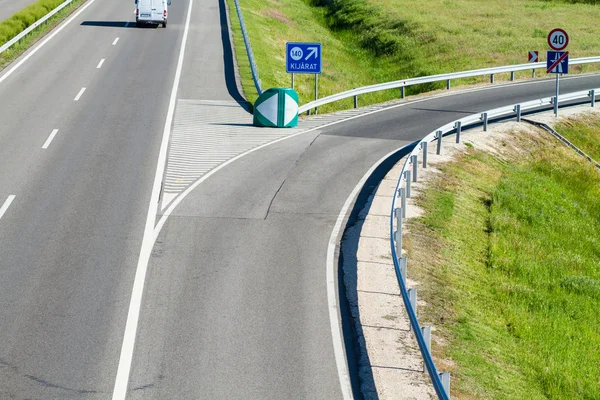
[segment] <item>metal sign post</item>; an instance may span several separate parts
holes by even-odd
[[[315,100],[318,100],[318,76],[322,71],[322,47],[321,43],[286,42],[286,72],[292,74],[292,88],[294,88],[295,74],[315,74]],[[317,111],[315,108],[315,115]]]
[[[566,48],[569,42],[569,37],[565,30],[557,28],[550,31],[547,38],[548,45],[555,51],[547,51],[547,73],[552,73],[556,74],[556,79],[554,103],[554,113],[555,117],[558,117],[559,82],[559,74],[568,74],[568,51],[562,51]]]
[[[539,55],[538,51],[529,51],[528,56],[528,62],[530,63],[534,63],[538,61],[539,59]],[[535,78],[535,68],[532,68],[532,78]]]
[[[315,74],[315,101],[318,100],[318,74]],[[315,108],[315,116],[317,113],[318,108]]]
[[[559,74],[556,74],[555,96],[554,107],[554,113],[555,117],[558,117],[558,105],[559,87]]]
[[[555,116],[558,116],[558,106],[559,84],[559,74],[568,74],[568,52],[554,51],[547,51],[547,73],[552,74],[556,74],[556,82],[554,102],[554,110]]]

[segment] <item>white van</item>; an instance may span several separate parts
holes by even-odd
[[[167,26],[167,21],[168,13],[167,6],[171,4],[171,0],[135,0],[136,8],[136,25],[139,26],[145,23],[151,23],[162,24],[163,28]]]

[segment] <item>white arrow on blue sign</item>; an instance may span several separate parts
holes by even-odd
[[[286,45],[286,73],[301,73],[320,74],[322,71],[322,48],[321,43],[310,43],[288,42]]]

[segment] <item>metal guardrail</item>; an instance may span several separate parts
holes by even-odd
[[[31,32],[49,19],[72,2],[74,0],[67,0],[35,22],[13,38],[0,47],[0,54],[7,50],[9,48],[22,39]]]
[[[441,145],[444,134],[456,133],[456,143],[460,142],[460,134],[462,129],[479,125],[483,125],[483,130],[486,131],[488,122],[492,120],[497,120],[514,117],[520,122],[522,111],[534,110],[540,107],[553,105],[556,101],[554,96],[509,106],[502,107],[478,114],[471,115],[447,124],[432,132],[416,143],[403,165],[394,194],[392,202],[390,221],[390,240],[392,257],[402,298],[409,317],[411,328],[414,333],[424,360],[425,367],[430,376],[438,398],[442,400],[449,400],[449,373],[440,374],[437,370],[431,354],[430,337],[430,327],[420,327],[416,311],[416,289],[406,289],[407,258],[402,257],[402,220],[405,216],[406,198],[411,197],[410,188],[411,179],[417,182],[418,170],[418,154],[423,151],[423,164],[426,165],[428,143],[437,140],[437,154],[441,154]],[[559,102],[568,102],[590,98],[591,106],[594,107],[596,93],[600,93],[600,89],[593,89],[559,96]],[[396,205],[400,200],[400,208]]]
[[[244,41],[250,64],[253,80],[257,91],[260,96],[263,92],[261,86],[261,81],[259,78],[258,71],[251,46],[249,37],[247,33],[240,5],[238,0],[234,0],[235,5]]]
[[[400,88],[403,96],[404,87],[427,83],[446,81],[449,90],[451,80],[479,76],[490,75],[490,80],[493,84],[495,74],[506,73],[511,73],[511,80],[514,80],[514,73],[518,71],[530,70],[534,71],[537,69],[546,68],[546,62],[539,62],[535,63],[521,64],[509,66],[496,67],[459,72],[407,79],[372,85],[350,90],[325,97],[305,104],[299,107],[299,114],[323,105],[349,98],[354,97],[355,109],[358,103],[358,96],[374,92]],[[574,65],[600,62],[600,57],[588,57],[584,58],[570,59],[569,64]]]

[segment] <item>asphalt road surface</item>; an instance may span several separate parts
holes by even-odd
[[[5,79],[0,77],[0,206],[0,399],[106,399],[112,396],[155,171],[189,5],[193,1],[186,51],[179,88],[179,99],[242,100],[235,85],[223,0],[177,0],[170,9],[168,28],[133,29],[133,2],[94,0],[58,34]],[[333,346],[326,290],[326,259],[329,237],[342,206],[363,175],[382,157],[458,117],[499,106],[552,95],[553,81],[499,87],[424,100],[301,135],[254,152],[217,172],[186,197],[169,217],[152,247],[126,398],[153,399],[302,398],[311,399],[342,398]],[[562,93],[600,86],[598,76],[561,80]]]

